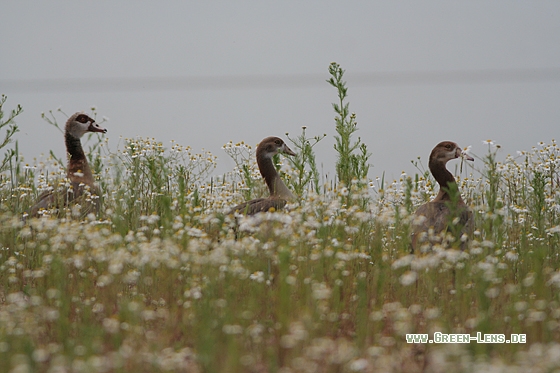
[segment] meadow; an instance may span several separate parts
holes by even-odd
[[[267,193],[254,160],[254,148],[244,143],[227,143],[222,150],[236,162],[235,170],[217,177],[212,174],[218,158],[209,152],[199,153],[175,142],[166,147],[155,139],[125,138],[117,150],[109,150],[103,137],[95,135],[86,142],[89,159],[101,189],[102,210],[82,217],[75,205],[34,219],[22,219],[41,191],[65,186],[65,161],[52,156],[30,163],[24,162],[13,140],[19,108],[6,113],[4,96],[0,106],[0,129],[6,133],[0,188],[0,372],[448,372],[497,371],[518,372],[560,372],[560,235],[560,149],[553,139],[497,161],[501,146],[487,139],[488,152],[478,158],[478,169],[456,162],[448,167],[456,176],[463,199],[474,212],[476,230],[467,251],[440,245],[425,253],[410,254],[410,232],[415,208],[436,196],[439,187],[423,166],[425,159],[415,159],[419,173],[390,180],[369,177],[369,153],[366,145],[355,139],[355,115],[349,111],[342,69],[333,63],[330,83],[338,92],[335,149],[339,156],[336,179],[328,180],[316,170],[313,146],[325,136],[308,137],[305,127],[298,136],[285,138],[298,157],[275,159],[284,179],[299,199],[282,211],[262,213],[252,217],[236,217],[225,214],[233,205]],[[439,333],[526,335],[526,344],[493,343],[407,344],[406,333]],[[45,116],[52,125],[65,119],[57,111]]]

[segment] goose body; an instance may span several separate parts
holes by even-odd
[[[230,212],[249,215],[253,215],[259,212],[266,212],[272,209],[277,210],[283,208],[288,202],[296,199],[284,183],[273,164],[272,158],[275,154],[280,153],[295,156],[295,153],[285,144],[283,140],[277,137],[267,137],[260,142],[257,148],[256,153],[257,162],[259,170],[267,185],[270,195],[268,198],[259,198],[248,201],[234,207]]]
[[[460,237],[464,234],[471,234],[473,229],[473,215],[460,196],[455,179],[446,167],[448,161],[456,158],[463,157],[470,161],[475,160],[463,152],[455,142],[445,141],[438,144],[431,152],[429,162],[429,169],[440,187],[438,194],[433,200],[419,207],[415,213],[413,224],[412,243],[412,251],[416,251],[427,243],[431,247],[431,243],[428,234],[432,229],[434,235],[438,236],[445,231],[451,231]],[[462,241],[460,247],[463,251],[466,247],[466,241]]]
[[[86,114],[78,112],[71,116],[67,121],[65,128],[65,143],[68,156],[67,177],[70,183],[70,187],[62,191],[48,191],[41,194],[34,206],[30,209],[29,216],[34,217],[38,216],[40,211],[55,208],[60,208],[80,199],[84,199],[81,203],[83,208],[83,212],[97,211],[99,207],[97,199],[90,201],[85,201],[85,196],[88,190],[91,194],[98,195],[100,190],[95,186],[92,172],[81,144],[81,137],[88,132],[94,132],[105,133],[108,131],[101,127],[91,118]]]

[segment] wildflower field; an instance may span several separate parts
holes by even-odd
[[[109,150],[101,137],[94,136],[84,145],[101,190],[102,207],[98,214],[81,215],[75,206],[34,219],[23,218],[41,191],[65,186],[65,161],[52,158],[25,164],[15,148],[5,153],[0,186],[0,372],[469,372],[473,371],[544,372],[560,371],[560,235],[560,149],[554,141],[543,143],[497,162],[500,147],[488,140],[488,153],[480,156],[477,169],[450,164],[465,202],[474,212],[476,230],[467,251],[439,245],[425,253],[410,254],[410,234],[415,208],[436,196],[439,187],[419,163],[419,174],[389,182],[381,178],[368,178],[367,146],[351,139],[355,128],[354,115],[348,112],[341,70],[331,65],[332,85],[338,89],[336,146],[338,182],[326,182],[315,166],[313,146],[325,136],[307,138],[305,127],[300,135],[287,141],[298,157],[276,159],[284,179],[299,200],[283,210],[244,217],[226,214],[236,204],[267,193],[255,163],[253,148],[243,143],[227,143],[222,150],[236,162],[236,168],[223,176],[212,176],[217,157],[175,143],[165,146],[154,139],[125,139],[116,151]],[[437,333],[526,335],[526,343],[407,343],[407,333]],[[18,109],[0,120],[9,138]]]

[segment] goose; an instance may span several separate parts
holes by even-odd
[[[231,209],[229,213],[236,213],[249,215],[253,215],[259,212],[264,212],[272,210],[270,209],[278,210],[284,207],[288,201],[293,201],[295,198],[291,192],[282,180],[273,163],[272,158],[275,154],[280,153],[286,154],[292,156],[296,155],[284,142],[281,138],[275,137],[267,137],[260,142],[257,148],[256,153],[257,162],[259,170],[267,185],[270,195],[268,198],[259,198],[248,201],[238,205]]]
[[[99,126],[94,120],[84,113],[78,112],[69,117],[66,123],[65,130],[65,143],[68,156],[67,177],[71,186],[69,189],[62,191],[47,191],[41,194],[34,206],[30,209],[29,217],[37,217],[40,211],[53,208],[59,208],[79,199],[88,188],[92,194],[99,195],[99,190],[94,184],[93,175],[82,147],[80,139],[85,133],[89,132],[106,133],[106,129]],[[85,200],[82,204],[84,208],[83,212],[91,212],[93,206],[93,211],[97,211],[99,207],[97,199],[90,203]]]
[[[473,228],[473,215],[460,196],[454,176],[447,170],[446,165],[448,161],[456,158],[463,157],[467,160],[474,161],[472,157],[463,152],[459,146],[454,142],[450,141],[444,141],[435,146],[430,155],[429,162],[429,167],[430,171],[439,185],[439,191],[436,197],[431,201],[422,205],[416,210],[413,225],[413,229],[411,245],[413,252],[420,248],[426,240],[426,235],[429,230],[433,228],[433,233],[437,235],[445,230],[460,233],[459,237],[466,233],[471,235]],[[466,248],[467,242],[463,240],[460,245],[461,251]],[[456,227],[449,227],[450,223]]]

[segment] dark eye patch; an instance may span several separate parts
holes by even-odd
[[[83,114],[81,114],[75,119],[79,122],[82,123],[86,123],[90,121],[90,119],[87,115]]]

